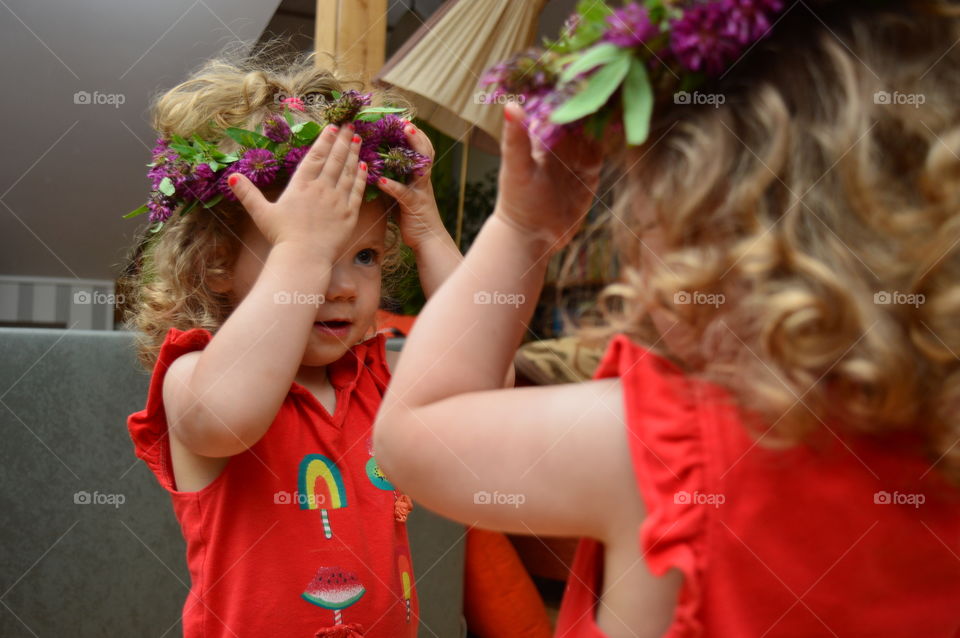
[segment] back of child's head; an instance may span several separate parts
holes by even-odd
[[[216,292],[210,283],[217,278],[228,277],[242,247],[241,236],[247,224],[253,223],[240,203],[226,197],[211,207],[196,206],[183,216],[178,209],[157,233],[154,226],[142,230],[120,283],[127,303],[124,309],[126,327],[137,331],[139,360],[146,369],[152,369],[168,329],[202,328],[215,333],[239,302],[232,294]],[[336,94],[362,87],[362,83],[323,67],[317,53],[289,53],[284,39],[274,39],[249,51],[232,44],[216,57],[205,62],[182,83],[156,96],[151,105],[152,125],[161,139],[176,135],[188,140],[195,135],[214,143],[225,153],[235,152],[239,145],[223,132],[230,127],[252,130],[271,116],[285,111],[298,122],[322,122],[319,109]],[[382,266],[385,274],[397,269],[399,256],[397,226],[392,222],[388,226],[387,249]],[[281,173],[264,192],[274,200],[290,177]],[[374,92],[374,100],[403,104],[397,96]],[[296,108],[290,108],[288,98],[296,98]],[[393,201],[381,194],[385,208]]]
[[[625,269],[622,281],[606,290],[607,328],[629,334],[684,363],[692,373],[730,388],[741,406],[759,414],[764,441],[797,441],[823,425],[872,435],[906,429],[922,436],[939,468],[960,481],[960,321],[960,128],[960,47],[960,10],[954,2],[911,3],[874,2],[786,3],[770,34],[693,99],[656,106],[647,143],[625,153],[621,191],[610,222]]]

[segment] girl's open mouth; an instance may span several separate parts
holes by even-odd
[[[323,334],[342,338],[348,335],[352,326],[352,322],[345,320],[331,320],[327,321],[319,321],[314,323],[314,329]]]

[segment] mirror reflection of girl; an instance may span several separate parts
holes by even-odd
[[[960,588],[960,330],[960,113],[954,96],[960,72],[960,23],[955,3],[937,2],[920,7],[904,3],[799,3],[718,87],[727,100],[719,105],[657,104],[648,143],[623,155],[619,201],[610,219],[627,273],[608,293],[611,342],[592,382],[501,390],[498,384],[530,322],[550,257],[568,243],[582,223],[597,188],[602,153],[592,142],[569,136],[549,152],[529,138],[522,107],[507,104],[497,206],[461,265],[427,304],[410,336],[374,429],[378,458],[396,484],[428,508],[465,523],[522,534],[582,537],[558,620],[557,637],[958,636]],[[492,291],[513,295],[521,304],[474,303],[474,295]],[[925,96],[923,105],[875,100],[878,91]],[[623,132],[609,127],[605,146],[615,146]]]
[[[169,492],[185,538],[191,588],[182,612],[185,636],[416,636],[419,610],[405,524],[411,501],[392,486],[372,458],[372,423],[399,353],[385,350],[385,336],[375,334],[382,279],[398,255],[398,238],[414,250],[425,295],[429,297],[462,258],[440,221],[427,169],[406,186],[390,179],[372,180],[361,153],[360,125],[326,126],[300,161],[279,172],[275,181],[259,187],[236,165],[222,176],[225,199],[208,210],[199,206],[181,217],[175,212],[143,252],[141,268],[128,283],[127,293],[134,302],[128,325],[139,331],[141,360],[153,373],[146,409],[129,416],[128,426],[138,454]],[[298,122],[320,121],[318,106],[351,86],[335,73],[317,66],[313,55],[288,62],[271,58],[268,50],[248,58],[226,57],[208,62],[183,83],[159,97],[153,111],[154,126],[163,137],[200,135],[229,153],[235,148],[221,130],[229,126],[250,129],[287,109]],[[430,158],[434,152],[426,135],[408,123],[399,128],[412,149]],[[375,180],[382,194],[365,202],[364,191]],[[220,127],[216,137],[206,125],[211,120]]]

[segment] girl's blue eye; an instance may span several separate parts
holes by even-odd
[[[355,258],[356,262],[362,265],[372,265],[377,263],[378,254],[376,250],[370,249],[365,249],[358,252]]]

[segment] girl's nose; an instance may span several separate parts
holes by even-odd
[[[342,267],[338,265],[334,265],[326,297],[328,300],[351,301],[356,298],[357,292],[357,286],[349,268]]]

